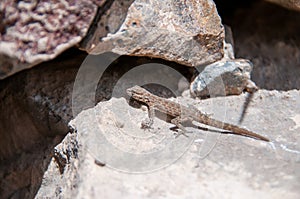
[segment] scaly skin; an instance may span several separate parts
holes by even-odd
[[[198,110],[192,107],[187,107],[175,102],[157,96],[149,92],[145,89],[139,86],[135,86],[126,90],[129,96],[136,100],[144,103],[148,106],[149,110],[149,120],[147,124],[143,124],[143,127],[150,127],[153,123],[154,113],[156,109],[161,112],[169,115],[173,117],[172,121],[170,122],[174,124],[184,132],[187,132],[181,123],[188,120],[197,122],[201,123],[221,129],[230,131],[235,134],[246,136],[250,137],[269,142],[269,139],[265,137],[245,129],[232,124],[222,122],[214,119],[205,114]]]

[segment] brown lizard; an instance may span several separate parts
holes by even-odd
[[[138,101],[144,103],[148,106],[149,114],[149,120],[141,125],[145,128],[151,127],[153,123],[153,119],[155,115],[155,110],[166,114],[172,117],[171,123],[175,125],[180,129],[181,129],[183,133],[187,133],[182,123],[188,121],[194,121],[205,124],[210,126],[229,131],[235,134],[246,136],[258,139],[269,142],[269,139],[265,137],[245,129],[232,124],[222,122],[214,119],[205,114],[193,107],[184,106],[180,104],[155,95],[149,92],[145,89],[139,86],[135,86],[126,90],[129,96]]]

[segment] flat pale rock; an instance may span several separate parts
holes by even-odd
[[[57,153],[69,157],[63,173],[58,176],[58,169],[55,162],[50,163],[37,197],[59,197],[70,198],[75,196],[79,198],[99,198],[99,196],[107,198],[213,198],[259,198],[299,198],[300,170],[300,133],[300,92],[296,90],[284,92],[260,90],[255,94],[244,121],[241,126],[267,137],[272,141],[270,143],[241,136],[219,133],[210,128],[206,131],[190,128],[194,133],[187,137],[181,136],[175,139],[173,131],[168,129],[172,125],[160,119],[156,118],[153,129],[142,131],[139,124],[147,115],[146,109],[136,109],[129,107],[124,98],[115,99],[102,103],[91,109],[82,112],[71,122],[72,126],[77,129],[77,133],[69,134],[57,148]],[[236,124],[242,111],[242,106],[246,96],[241,95],[204,100],[199,102],[189,98],[179,98],[178,100],[190,104],[220,120]],[[132,162],[134,156],[147,163],[146,165],[141,162]],[[168,155],[157,156],[157,151]],[[172,148],[173,143],[178,147]],[[116,154],[116,148],[120,152]],[[158,163],[161,167],[157,168]]]

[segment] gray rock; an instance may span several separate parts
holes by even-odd
[[[245,90],[251,92],[257,90],[255,83],[250,80],[250,75],[253,66],[251,62],[247,60],[243,59],[237,59],[231,60],[227,59],[216,62],[205,67],[205,68],[193,81],[190,86],[190,91],[193,97],[201,97],[205,98],[211,96],[211,97],[215,96],[236,95],[241,94]]]
[[[172,131],[168,129],[170,124],[156,118],[152,131],[143,131],[139,129],[141,120],[147,116],[147,111],[130,108],[124,99],[113,99],[107,102],[98,104],[95,108],[81,112],[71,123],[77,129],[77,133],[70,134],[57,148],[57,153],[63,157],[78,148],[78,156],[71,155],[64,167],[64,173],[59,174],[59,169],[55,160],[51,162],[44,176],[42,185],[36,197],[76,198],[99,198],[99,196],[107,198],[133,198],[237,198],[241,196],[245,198],[261,197],[266,198],[299,198],[300,168],[300,149],[298,144],[300,140],[299,132],[300,118],[299,106],[300,98],[300,92],[295,90],[284,92],[259,90],[255,96],[244,123],[244,127],[268,137],[272,141],[269,143],[235,135],[215,133],[211,130],[205,131],[192,128],[194,133],[188,138],[184,137],[174,138]],[[172,141],[185,143],[186,139],[193,138],[191,144],[187,146],[183,156],[178,156],[176,162],[165,162],[166,169],[151,170],[155,165],[149,165],[148,173],[133,175],[134,171],[139,171],[138,167],[130,172],[120,172],[111,164],[113,160],[117,161],[123,158],[112,150],[101,151],[104,141],[99,133],[99,128],[106,132],[106,139],[121,152],[127,152],[144,156],[159,149],[164,150]],[[228,122],[235,123],[241,111],[245,95],[214,98],[198,102],[191,99],[178,99],[182,101],[186,101],[219,119],[223,119]],[[158,156],[153,161],[163,164],[166,157]],[[98,156],[102,153],[112,158],[105,162],[101,162],[104,156]],[[128,160],[119,165],[131,166],[135,163]],[[66,145],[72,146],[68,151]],[[78,145],[68,144],[78,142]],[[127,117],[123,112],[131,115]],[[208,146],[207,153],[203,153]]]
[[[126,18],[119,30],[115,33],[107,36],[93,49],[92,53],[98,54],[110,50],[118,54],[122,54],[138,56],[146,56],[160,58],[171,61],[190,66],[195,66],[206,63],[211,63],[222,58],[223,54],[224,29],[214,3],[212,0],[190,1],[181,0],[175,1],[171,0],[167,0],[163,2],[155,0],[136,0],[130,7]]]

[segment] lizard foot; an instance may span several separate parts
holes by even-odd
[[[153,122],[153,120],[148,118],[146,119],[143,121],[142,121],[141,125],[141,129],[154,129],[152,128]]]
[[[183,130],[185,131],[180,130],[182,131],[175,133],[176,136],[174,137],[177,138],[181,135],[182,135],[186,137],[190,137],[186,134],[192,133],[194,133],[189,131]]]

